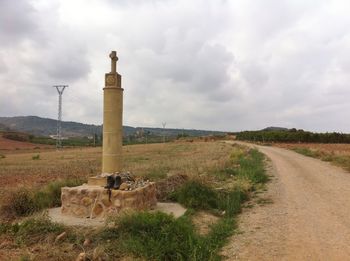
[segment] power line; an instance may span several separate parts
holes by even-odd
[[[57,149],[62,147],[62,138],[61,131],[62,113],[62,95],[65,88],[69,86],[67,85],[56,85],[52,86],[55,87],[59,95],[58,104],[58,111],[57,128],[56,146]]]

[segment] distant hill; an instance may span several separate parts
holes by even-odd
[[[288,128],[280,127],[275,127],[272,126],[265,128],[260,131],[289,131],[289,130]]]
[[[57,131],[57,121],[53,119],[37,117],[38,116],[19,116],[17,117],[0,117],[0,130],[11,130],[28,133],[38,136],[44,136],[55,135]],[[148,135],[156,135],[160,136],[165,134],[167,136],[176,136],[179,134],[185,134],[189,136],[198,136],[217,135],[224,134],[223,132],[188,129],[169,129],[142,127],[137,127],[123,126],[123,132],[124,136],[134,135],[141,132],[145,133]],[[102,126],[68,121],[62,121],[62,135],[68,137],[77,137],[90,136],[94,134],[100,135],[102,131]]]

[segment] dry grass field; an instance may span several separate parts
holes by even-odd
[[[154,181],[163,180],[171,175],[182,174],[189,176],[188,181],[169,194],[167,199],[178,202],[190,210],[186,215],[178,219],[160,212],[154,213],[142,212],[126,216],[118,217],[112,225],[105,226],[97,230],[93,228],[69,227],[50,222],[45,216],[45,208],[42,207],[48,198],[58,200],[60,191],[59,183],[53,181],[76,178],[80,180],[100,173],[101,165],[101,148],[85,148],[65,149],[58,151],[45,149],[7,150],[0,159],[1,210],[4,215],[0,223],[0,260],[73,260],[82,251],[91,258],[100,250],[102,256],[108,255],[111,259],[92,259],[99,260],[132,260],[134,256],[147,258],[143,260],[219,260],[218,251],[234,231],[236,226],[234,217],[240,212],[241,204],[268,179],[264,170],[264,157],[259,152],[237,145],[217,141],[176,142],[172,143],[123,146],[124,170]],[[57,236],[64,231],[68,236],[59,243],[56,243]],[[82,247],[85,238],[92,238],[92,244]],[[115,247],[124,242],[122,248]],[[16,215],[10,216],[5,214],[11,213]],[[123,221],[126,225],[120,226]]]
[[[2,152],[2,156],[0,159],[0,186],[1,190],[0,195],[9,190],[20,187],[42,186],[54,180],[76,177],[81,177],[86,178],[93,175],[99,174],[101,170],[101,158],[102,152],[100,147],[96,148],[86,148],[64,149],[59,151],[43,149],[44,150],[37,149],[27,150],[23,152],[16,150]],[[156,180],[174,174],[199,175],[207,172],[207,171],[220,166],[228,159],[231,145],[219,142],[185,142],[183,143],[173,143],[124,146],[123,150],[124,156],[124,169],[132,173],[137,176],[146,176],[151,180]]]
[[[335,165],[343,168],[350,171],[350,144],[332,144],[298,143],[294,143],[290,144],[286,143],[278,143],[273,145],[275,146],[290,149],[307,156],[314,157],[326,161],[330,162]]]

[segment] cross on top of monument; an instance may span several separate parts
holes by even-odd
[[[116,51],[112,51],[109,56],[111,59],[111,73],[116,73],[116,64],[118,60],[117,53]]]

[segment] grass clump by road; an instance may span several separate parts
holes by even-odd
[[[224,218],[216,224],[212,226],[211,232],[206,236],[201,236],[196,232],[189,216],[183,216],[177,219],[170,215],[160,212],[153,213],[145,212],[138,212],[125,215],[114,220],[114,225],[112,229],[104,229],[99,235],[101,242],[109,242],[105,247],[106,254],[114,258],[122,257],[126,253],[130,253],[137,258],[144,258],[148,260],[221,260],[217,253],[228,236],[232,235],[235,225],[235,220]]]
[[[261,153],[256,149],[251,149],[246,157],[243,156],[239,158],[239,167],[237,172],[237,176],[245,178],[252,182],[253,184],[264,183],[268,181],[268,177],[265,172],[264,165],[264,155]]]
[[[323,160],[331,163],[335,165],[343,168],[349,171],[350,171],[350,159],[349,155],[335,154],[334,151],[321,151],[316,149],[312,149],[303,147],[295,147],[291,149],[296,152],[305,156],[311,157]]]
[[[312,157],[316,158],[320,156],[320,155],[321,154],[316,151],[312,150],[308,148],[303,148],[297,147],[292,149],[293,150],[296,152],[305,156]]]
[[[80,185],[85,181],[81,179],[78,178],[74,179],[70,179],[54,181],[48,184],[41,189],[37,189],[21,188],[17,190],[10,192],[5,199],[2,205],[1,210],[1,216],[10,217],[16,217],[27,216],[37,211],[47,208],[56,207],[61,205],[61,188],[66,186],[71,187]]]

